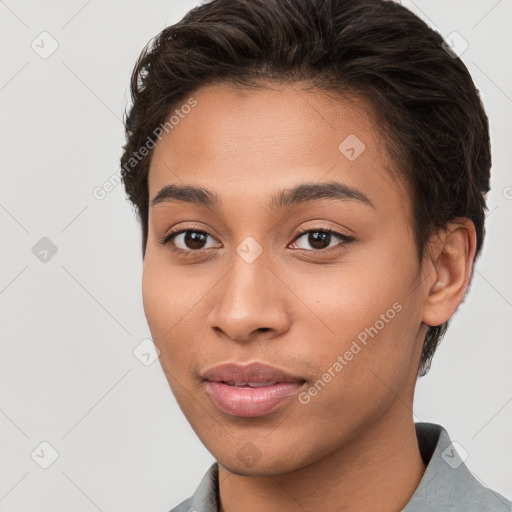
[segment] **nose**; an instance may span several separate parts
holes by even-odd
[[[255,261],[247,262],[236,253],[232,268],[221,281],[216,289],[216,295],[213,308],[208,317],[208,323],[218,334],[236,341],[248,341],[258,338],[264,337],[268,339],[276,337],[286,332],[290,326],[290,319],[288,299],[290,294],[277,274],[277,270],[269,266],[267,258],[262,254]]]

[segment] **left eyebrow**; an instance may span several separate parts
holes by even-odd
[[[330,181],[321,183],[303,183],[280,191],[271,197],[269,207],[274,211],[312,201],[323,199],[335,199],[347,201],[356,201],[376,209],[374,205],[361,191],[337,181]],[[211,210],[219,210],[222,205],[222,199],[215,193],[200,186],[170,184],[162,188],[151,201],[152,206],[165,202],[184,202],[205,207]]]
[[[375,209],[373,203],[361,191],[337,181],[330,181],[321,183],[305,183],[297,185],[291,188],[280,191],[277,195],[271,198],[270,208],[275,211],[291,206],[298,205],[310,201],[325,199],[335,199],[347,201],[356,201],[367,205]]]

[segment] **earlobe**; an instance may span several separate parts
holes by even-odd
[[[462,301],[470,280],[476,247],[476,232],[472,221],[466,218],[449,223],[443,231],[439,233],[430,251],[433,270],[433,275],[429,282],[433,282],[427,290],[424,305],[423,317],[422,322],[430,326],[436,326],[448,321]]]

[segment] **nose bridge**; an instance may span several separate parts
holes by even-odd
[[[289,321],[284,290],[269,264],[269,256],[255,239],[247,236],[235,249],[232,261],[232,268],[222,281],[218,292],[218,296],[210,316],[210,327],[220,329],[231,338],[239,340],[248,340],[252,332],[259,329],[271,330],[281,332],[287,329]]]

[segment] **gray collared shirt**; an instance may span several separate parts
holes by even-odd
[[[440,425],[429,423],[415,423],[416,431],[421,455],[427,467],[418,487],[402,512],[512,512],[512,502],[496,492],[482,485],[473,475],[464,463],[451,441],[446,430]],[[169,512],[219,512],[218,469],[218,463],[214,463],[207,471],[193,495]]]

